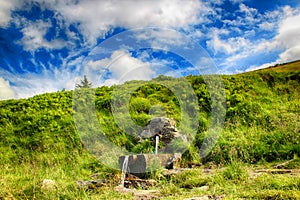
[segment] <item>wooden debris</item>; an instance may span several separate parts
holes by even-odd
[[[262,170],[256,170],[253,172],[258,173],[264,173],[277,174],[281,174],[292,173],[293,171],[294,170],[284,169],[285,170],[281,169],[264,169]]]
[[[283,168],[290,163],[296,159],[291,159],[293,160],[289,160],[280,164],[274,166],[275,169],[282,169]]]

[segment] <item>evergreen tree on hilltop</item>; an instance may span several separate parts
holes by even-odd
[[[89,82],[85,74],[83,80],[81,80],[80,84],[76,84],[76,89],[85,88],[91,88],[92,87],[92,83]]]

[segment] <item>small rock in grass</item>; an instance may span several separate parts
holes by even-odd
[[[205,191],[209,190],[209,186],[203,185],[205,186],[199,187],[199,190]]]
[[[210,199],[208,195],[203,195],[205,196],[197,197],[187,198],[183,200],[209,200]]]
[[[56,188],[56,182],[53,180],[49,179],[45,179],[42,181],[41,188],[44,190],[52,190]]]
[[[208,200],[212,199],[215,200],[219,200],[225,198],[225,195],[218,196],[212,195],[204,195],[202,196],[189,198],[183,199],[185,200]]]
[[[105,185],[105,181],[102,179],[98,180],[90,180],[92,181],[84,180],[80,180],[76,182],[79,187],[83,189],[95,189],[99,187],[101,187]]]

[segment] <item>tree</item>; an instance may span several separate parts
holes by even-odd
[[[87,75],[84,75],[84,79],[80,81],[82,82],[80,84],[76,84],[76,89],[85,88],[91,88],[92,87],[92,83],[89,82],[86,76]]]

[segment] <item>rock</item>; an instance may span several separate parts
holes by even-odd
[[[95,189],[99,187],[105,186],[105,183],[106,181],[102,179],[98,180],[80,180],[76,182],[79,187],[83,189]]]
[[[212,200],[210,199],[215,200],[219,200],[225,198],[225,195],[218,196],[214,195],[203,195],[203,196],[188,198],[182,199],[185,200]]]
[[[99,177],[100,175],[97,173],[90,175],[90,178],[95,179]]]
[[[140,178],[143,178],[145,174],[150,168],[153,170],[160,167],[164,167],[170,169],[175,168],[173,167],[179,166],[181,159],[181,154],[139,154],[135,155],[130,155],[128,158],[128,166],[126,171],[129,173],[134,175]],[[120,156],[119,159],[119,168],[122,169],[125,157],[126,156]]]
[[[114,188],[116,192],[123,194],[132,193],[132,195],[135,190],[136,189],[130,189],[126,188],[121,185],[119,185]]]
[[[137,200],[146,200],[159,199],[158,195],[158,191],[156,190],[136,190],[133,192],[134,198],[132,199]]]
[[[126,179],[124,183],[124,186],[127,188],[136,188],[149,189],[147,188],[152,187],[156,185],[158,183],[154,180],[146,180],[137,178],[135,179]]]
[[[185,171],[192,170],[189,168],[176,168],[178,169],[173,169],[165,170],[162,174],[163,176],[168,177],[183,173]]]
[[[159,199],[157,195],[158,195],[158,191],[156,190],[142,190],[130,189],[123,187],[120,185],[116,187],[115,186],[115,191],[122,194],[126,194],[131,193],[133,195],[133,199],[136,200],[146,200]]]
[[[209,186],[204,185],[204,186],[199,187],[198,189],[202,191],[206,191],[209,190]]]
[[[178,153],[173,154],[169,159],[168,158],[166,165],[164,166],[168,169],[173,169],[178,168],[180,167],[181,159],[182,155]]]
[[[186,198],[182,200],[209,200],[210,199],[208,195],[203,195],[205,196],[198,197]]]
[[[41,188],[41,189],[46,190],[52,190],[57,188],[56,183],[54,180],[49,179],[45,179],[42,181]]]
[[[186,141],[186,137],[184,135],[180,134],[176,127],[176,123],[174,119],[167,118],[163,117],[158,117],[150,120],[147,125],[144,129],[140,134],[141,139],[150,138],[153,142],[155,146],[155,137],[159,135],[160,141],[161,142],[162,142],[164,146],[167,146],[174,139],[180,139],[184,141]]]

